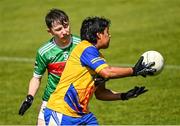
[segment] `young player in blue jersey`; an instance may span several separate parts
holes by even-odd
[[[141,94],[147,91],[144,87],[136,87],[124,93],[114,92],[110,90],[105,88],[105,80],[108,79],[136,76],[140,75],[146,77],[144,76],[154,74],[155,70],[150,67],[155,63],[150,63],[146,65],[142,64],[143,57],[140,58],[134,67],[115,67],[108,65],[103,56],[99,50],[108,48],[111,36],[109,32],[110,21],[104,18],[96,17],[89,17],[83,21],[81,28],[81,38],[83,41],[74,48],[69,57],[66,63],[66,65],[61,77],[60,81],[55,90],[51,95],[44,113],[45,117],[46,125],[97,125],[98,123],[96,117],[89,111],[88,107],[89,101],[93,94],[95,93],[97,99],[104,100],[127,100],[136,97]],[[99,79],[103,79],[102,83],[96,83]],[[95,79],[93,78],[100,76],[99,78]]]
[[[48,78],[44,93],[42,97],[42,103],[38,118],[37,125],[45,125],[44,118],[44,114],[43,110],[46,106],[46,104],[51,94],[55,89],[61,77],[61,74],[64,68],[67,59],[73,48],[80,42],[80,38],[76,36],[71,34],[70,28],[69,19],[67,15],[64,11],[57,9],[51,9],[47,14],[45,18],[45,21],[48,29],[48,33],[50,33],[53,37],[41,47],[38,49],[34,68],[34,73],[32,78],[29,83],[29,85],[28,94],[26,99],[21,106],[19,112],[20,115],[23,115],[26,111],[31,105],[33,101],[35,95],[40,85],[42,77],[46,70],[47,70],[48,74]]]

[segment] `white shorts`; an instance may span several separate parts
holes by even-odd
[[[44,109],[46,108],[47,102],[48,101],[42,101],[42,104],[39,112],[38,119],[40,119],[44,120]]]

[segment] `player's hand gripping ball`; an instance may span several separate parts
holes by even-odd
[[[163,57],[159,52],[155,51],[147,51],[141,55],[144,57],[144,58],[142,63],[147,64],[151,62],[155,62],[155,63],[151,68],[157,69],[156,70],[156,72],[152,75],[156,75],[160,73],[161,73],[164,67],[164,58]]]

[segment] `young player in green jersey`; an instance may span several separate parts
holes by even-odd
[[[48,33],[50,33],[53,37],[46,43],[41,47],[38,49],[34,68],[34,73],[32,78],[29,83],[28,95],[27,95],[26,99],[22,104],[20,108],[19,113],[22,116],[25,112],[31,105],[33,101],[35,95],[40,85],[42,77],[46,70],[48,71],[48,78],[44,93],[42,97],[43,102],[42,103],[41,108],[39,113],[37,125],[45,125],[44,120],[44,114],[43,110],[46,106],[46,104],[51,94],[56,88],[57,85],[59,81],[67,59],[70,53],[75,46],[80,42],[80,38],[71,34],[69,22],[69,19],[67,15],[64,11],[57,9],[53,9],[46,15],[45,20],[48,29]]]

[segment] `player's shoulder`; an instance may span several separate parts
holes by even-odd
[[[47,41],[38,49],[38,53],[41,55],[43,55],[50,50],[56,46],[57,45],[53,42],[53,38]]]
[[[84,49],[83,53],[94,54],[99,54],[99,52],[97,48],[95,46],[91,45],[86,45],[85,49]]]
[[[82,41],[76,46],[74,50],[82,53],[82,52],[86,51],[87,52],[91,52],[91,53],[99,51],[97,49],[97,48],[87,41],[85,40]]]
[[[78,44],[82,41],[81,40],[79,36],[73,34],[72,36],[72,40],[73,44]]]

